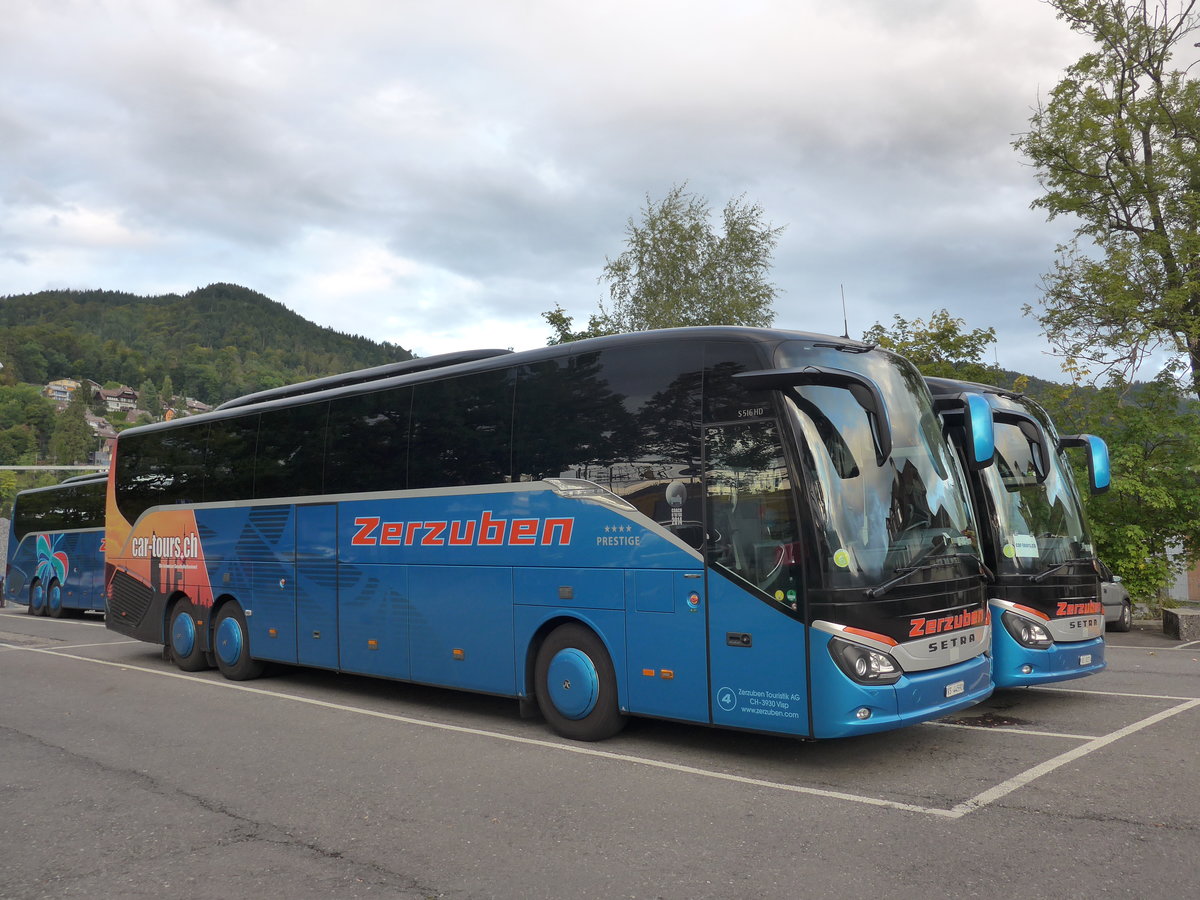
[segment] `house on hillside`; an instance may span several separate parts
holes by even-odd
[[[139,395],[137,391],[127,386],[122,386],[116,389],[109,389],[101,388],[96,392],[103,401],[107,410],[112,411],[122,411],[127,413],[138,408]]]
[[[92,462],[97,465],[108,465],[111,459],[118,432],[107,419],[96,416],[88,410],[85,414],[85,420],[92,430],[97,442],[97,448],[92,454]]]
[[[81,382],[71,379],[59,379],[50,382],[42,388],[42,395],[53,401],[60,409],[65,408],[69,403],[74,392],[80,388]]]

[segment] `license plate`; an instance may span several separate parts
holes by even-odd
[[[965,682],[960,680],[956,682],[946,685],[945,690],[945,697],[948,698],[956,696],[963,693],[965,689]]]
[[[1092,663],[1092,654],[1084,654],[1079,657],[1079,664],[1082,666],[1088,665]]]

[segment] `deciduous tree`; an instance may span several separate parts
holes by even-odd
[[[1073,240],[1060,248],[1052,271],[1045,276],[1041,310],[1025,309],[1037,317],[1051,342],[1069,357],[1099,364],[1129,377],[1151,353],[1171,353],[1177,373],[1188,373],[1191,390],[1200,397],[1200,84],[1193,76],[1198,19],[1193,0],[1047,0],[1070,29],[1093,39],[1096,47],[1073,64],[1031,117],[1030,130],[1013,144],[1032,162],[1045,193],[1033,203],[1052,219],[1064,214],[1077,220]]]
[[[705,198],[687,190],[686,184],[673,186],[664,199],[655,203],[648,195],[640,221],[628,219],[626,249],[613,259],[606,259],[599,281],[609,283],[609,304],[601,303],[599,312],[589,318],[587,329],[572,332],[572,319],[559,307],[542,314],[554,331],[549,343],[554,344],[594,336],[693,325],[770,325],[774,318],[772,305],[778,290],[768,279],[774,249],[783,230],[764,221],[762,206],[748,203],[743,196],[730,200],[722,210],[720,231],[713,229],[711,208]]]
[[[996,341],[995,329],[991,327],[965,330],[965,320],[950,315],[946,308],[934,312],[927,323],[919,318],[909,321],[897,314],[893,316],[893,324],[886,328],[879,322],[863,334],[863,339],[905,356],[926,376],[953,378],[996,385],[1004,376],[1000,369],[984,361],[987,347]]]

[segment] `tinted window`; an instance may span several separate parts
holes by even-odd
[[[769,368],[754,345],[734,342],[715,342],[706,345],[705,354],[706,363],[704,393],[704,417],[706,422],[742,421],[773,417],[775,413],[773,391],[748,389],[733,376],[740,372],[753,371]]]
[[[72,530],[104,527],[106,481],[98,480],[18,494],[14,507],[13,531],[17,540],[30,533]]]
[[[314,495],[322,493],[325,439],[329,405],[328,401],[262,412],[255,461],[254,491],[255,499]]]
[[[214,422],[210,426],[206,464],[204,499],[208,502],[227,502],[253,498],[254,464],[259,423],[258,413],[246,416]]]
[[[409,487],[413,488],[504,483],[511,480],[512,413],[513,407],[513,370],[505,369],[415,386],[410,437],[409,470]]]
[[[118,503],[125,518],[132,523],[145,509],[152,506],[199,502],[202,498],[207,427],[207,423],[119,438],[117,455]]]
[[[411,388],[400,388],[341,398],[332,401],[328,431],[328,449],[326,459],[325,492],[334,493],[397,490],[405,488],[408,450],[408,429],[412,392]]]
[[[531,367],[522,373],[515,432],[516,468],[521,478],[570,477],[588,479],[627,499],[646,515],[697,544],[701,535],[700,432],[701,344],[688,342],[652,344],[575,355],[568,360]]]

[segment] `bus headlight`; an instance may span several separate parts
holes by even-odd
[[[1021,646],[1036,649],[1046,649],[1052,645],[1052,640],[1046,629],[1040,624],[1024,617],[1018,615],[1011,611],[1004,611],[1001,617],[1001,621],[1008,632]]]
[[[893,658],[886,653],[841,639],[833,636],[829,644],[829,650],[834,661],[845,674],[857,683],[869,685],[894,684],[900,678],[902,671]]]

